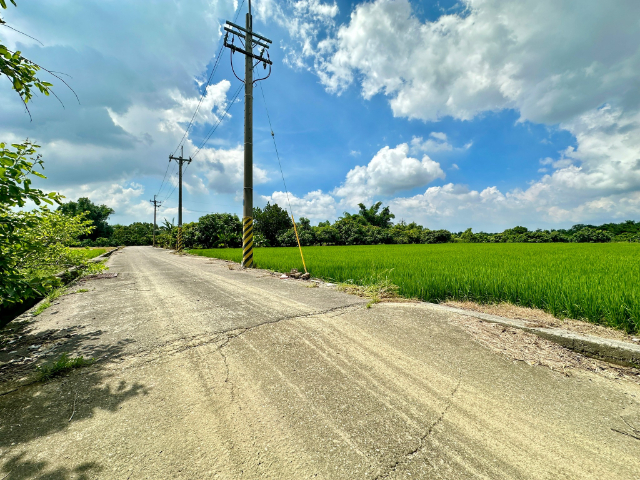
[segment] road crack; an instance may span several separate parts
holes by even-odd
[[[415,448],[410,451],[403,454],[402,457],[397,460],[384,472],[377,475],[373,480],[379,480],[387,478],[396,471],[399,466],[409,463],[425,448],[425,443],[428,437],[432,435],[434,431],[442,422],[448,411],[453,403],[454,398],[461,384],[461,374],[456,385],[449,395],[448,401],[438,417],[429,427],[425,433],[420,438]]]
[[[324,315],[334,312],[338,312],[342,315],[353,309],[364,308],[358,304],[328,308],[322,311],[303,314],[294,314],[271,319],[249,327],[228,329],[212,334],[209,338],[203,339],[201,334],[169,341],[138,351],[134,354],[120,353],[109,358],[105,357],[97,358],[94,366],[77,372],[78,375],[94,372],[97,365],[105,368],[114,367],[120,370],[127,370],[151,363],[191,350],[220,342],[216,350],[220,352],[225,363],[226,375],[225,383],[229,383],[233,386],[230,377],[227,358],[221,351],[231,340],[259,327],[277,323],[288,320],[300,319]],[[10,390],[0,393],[0,396],[8,395],[38,382],[30,380]],[[121,365],[126,357],[135,362],[128,365]]]

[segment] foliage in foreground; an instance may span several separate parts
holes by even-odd
[[[32,187],[32,179],[37,178],[46,178],[39,170],[43,168],[43,161],[39,155],[35,156],[38,146],[26,141],[21,144],[6,145],[0,142],[0,309],[8,308],[27,299],[44,296],[61,283],[54,275],[71,267],[86,267],[89,261],[81,252],[68,248],[76,243],[79,236],[89,233],[92,227],[83,215],[68,216],[56,211],[49,210],[48,206],[59,203],[62,197],[56,192],[48,193]],[[25,207],[29,201],[38,207],[31,211],[18,211],[14,209]]]
[[[42,382],[47,381],[53,378],[64,375],[74,369],[75,369],[90,365],[95,362],[93,358],[86,360],[82,356],[70,359],[67,353],[63,353],[58,360],[52,363],[36,367],[36,380]]]
[[[26,106],[33,96],[32,89],[36,89],[41,93],[48,96],[51,91],[52,84],[44,81],[38,77],[38,73],[41,69],[40,66],[22,56],[20,51],[13,52],[6,47],[0,38],[0,75],[5,75],[11,83],[13,89],[21,98]],[[7,4],[6,0],[0,0],[0,8],[7,9]],[[0,16],[0,26],[6,23]],[[9,0],[15,7],[17,2],[14,0]]]
[[[640,331],[640,264],[637,260],[640,254],[640,245],[633,243],[583,244],[467,244],[328,247],[308,247],[304,251],[307,266],[312,276],[341,283],[350,282],[359,285],[368,285],[372,276],[385,272],[389,282],[399,286],[398,295],[437,303],[452,299],[476,301],[482,303],[507,302],[526,307],[540,308],[560,318],[584,319],[596,323],[622,329],[632,333]],[[254,252],[255,267],[287,272],[292,268],[303,269],[298,248],[256,248]],[[190,253],[240,262],[241,249],[213,249],[209,250],[191,250]]]

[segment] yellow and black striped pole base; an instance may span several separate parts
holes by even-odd
[[[182,231],[182,227],[178,227],[177,246],[177,250],[180,254],[182,252],[183,248],[183,242]]]
[[[253,217],[243,217],[243,245],[242,266],[248,268],[253,267]]]

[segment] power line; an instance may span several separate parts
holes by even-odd
[[[203,92],[201,95],[199,102],[186,130],[185,131],[181,140],[172,155],[175,155],[178,149],[183,143],[191,127],[198,112],[205,95],[207,91],[207,87],[211,84],[211,81],[218,67],[221,55],[222,50],[224,47],[224,43],[222,43],[218,52],[216,56],[216,60],[208,79],[207,83]],[[164,185],[166,178],[169,166],[167,166],[161,185],[158,191],[158,195],[159,195]],[[240,12],[244,3],[244,0],[242,2],[239,6],[235,18],[237,18]]]
[[[203,92],[201,95],[199,102],[194,112],[187,128],[184,133],[182,138],[180,142],[174,151],[172,155],[175,155],[177,151],[180,147],[184,141],[192,125],[201,105],[203,100],[206,95],[208,86],[209,86],[219,64],[220,59],[222,50],[225,47],[222,43],[216,56],[216,60]]]
[[[238,9],[234,18],[234,22],[236,22],[240,12],[244,3],[244,0],[242,0],[241,4],[240,4]]]
[[[216,130],[223,120],[239,95],[243,85],[239,85],[239,86],[235,93],[233,99],[229,103],[224,113],[222,114],[217,123],[210,131],[204,140],[196,150],[192,157],[193,159],[200,152],[206,143]]]
[[[269,114],[263,89],[261,82],[260,87],[262,95],[263,101],[269,124],[274,145],[275,150],[277,157],[285,191],[287,198],[287,200],[292,217],[293,213],[291,205],[288,191],[281,163],[273,129]]]
[[[224,47],[224,43],[222,43],[218,52],[216,56],[216,60],[211,72],[204,90],[201,96],[198,104],[191,119],[187,128],[184,133],[182,138],[172,155],[175,155],[177,151],[180,147],[184,141],[189,131],[198,112],[202,102],[205,96],[206,96],[207,88],[211,83],[211,81],[218,67],[221,55],[222,50]],[[241,10],[245,0],[242,0],[242,2],[239,6],[235,16],[236,20]]]
[[[160,195],[160,193],[164,185],[167,175],[170,164],[171,166],[170,162],[168,162],[163,179],[163,180],[159,189],[157,193],[157,195]]]

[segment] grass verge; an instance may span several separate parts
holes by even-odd
[[[41,314],[45,310],[51,306],[53,301],[67,293],[66,287],[61,287],[52,291],[46,298],[43,302],[39,304],[33,312],[33,316],[37,316]]]
[[[365,306],[368,308],[375,304],[388,299],[397,298],[400,287],[392,283],[388,275],[392,269],[387,271],[378,273],[368,278],[362,279],[357,282],[350,280],[338,284],[337,290],[347,293],[370,299],[370,302]]]
[[[85,360],[82,356],[74,358],[69,358],[68,354],[63,353],[58,360],[52,363],[36,367],[36,380],[40,382],[44,382],[56,377],[61,376],[75,369],[90,365],[95,361],[93,358]]]

